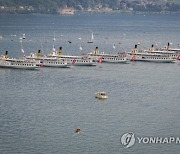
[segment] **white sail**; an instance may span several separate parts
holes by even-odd
[[[22,47],[21,52],[24,53],[24,49]]]
[[[93,41],[94,37],[93,32],[92,34],[92,38],[91,38]]]
[[[54,51],[56,51],[55,46],[54,44],[53,47],[52,51],[56,52]]]
[[[114,50],[116,47],[114,43],[113,46]]]
[[[53,41],[55,42],[56,41],[55,34],[55,30],[54,32],[54,36]]]
[[[93,43],[94,37],[93,33],[92,32],[91,40],[90,40],[86,43]]]
[[[22,40],[20,40],[21,51],[24,55],[23,43],[22,45]]]

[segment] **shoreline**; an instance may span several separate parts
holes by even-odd
[[[132,11],[90,11],[92,12],[86,11],[75,11],[75,13],[73,14],[68,14],[52,13],[43,13],[39,12],[35,13],[31,12],[33,13],[29,13],[25,12],[27,13],[10,12],[1,12],[0,15],[7,15],[5,14],[9,15],[11,14],[14,15],[12,14],[21,15],[36,15],[40,14],[45,15],[65,15],[70,16],[84,14],[144,14],[142,15],[149,14],[180,14],[180,11],[174,12],[167,11],[159,12],[148,12]]]

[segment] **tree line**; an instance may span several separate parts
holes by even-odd
[[[89,9],[95,9],[106,8],[104,7],[110,8],[113,10],[127,10],[143,12],[154,12],[171,11],[175,12],[176,11],[180,11],[180,3],[176,3],[176,1],[150,0],[0,0],[0,9],[1,13],[3,11],[19,13],[57,13],[59,8],[67,7],[71,7],[77,10],[81,11]]]

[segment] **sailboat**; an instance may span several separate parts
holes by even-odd
[[[94,36],[92,32],[91,40],[86,43],[93,43],[94,37]]]

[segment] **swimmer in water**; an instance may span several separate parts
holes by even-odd
[[[78,134],[79,134],[81,130],[79,129],[81,128],[78,128],[74,131]]]

